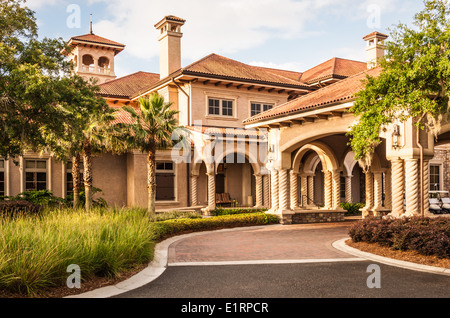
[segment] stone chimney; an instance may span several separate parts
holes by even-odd
[[[154,26],[160,33],[158,39],[160,47],[160,79],[164,78],[181,68],[181,36],[182,38],[181,28],[184,24],[186,20],[170,15],[165,17]]]
[[[366,50],[367,54],[367,68],[370,69],[375,67],[379,64],[378,60],[384,56],[385,50],[384,40],[388,38],[388,35],[383,34],[375,31],[362,38],[367,42]]]

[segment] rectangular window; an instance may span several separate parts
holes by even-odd
[[[231,100],[220,99],[214,98],[209,98],[208,101],[208,114],[211,115],[223,116],[232,117],[233,115],[233,101]]]
[[[273,108],[273,104],[262,103],[252,102],[251,105],[251,116],[254,116],[264,111],[266,111]]]
[[[0,196],[5,196],[5,163],[4,159],[0,159]]]
[[[225,116],[233,116],[233,102],[229,100],[223,100],[222,103],[222,115]]]
[[[175,179],[174,166],[173,162],[167,161],[160,161],[156,163],[156,201],[171,201],[175,200]]]
[[[437,191],[441,190],[441,184],[440,171],[441,166],[439,165],[430,165],[429,173],[430,183],[430,190],[433,191]]]
[[[220,100],[216,99],[209,98],[209,115],[220,115]]]
[[[254,116],[260,113],[261,111],[261,104],[257,103],[251,103],[251,116]]]
[[[47,160],[43,160],[25,159],[25,191],[36,190],[43,190],[47,189]]]

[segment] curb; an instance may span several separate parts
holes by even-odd
[[[273,225],[252,226],[246,227],[238,227],[226,229],[207,231],[203,231],[185,234],[173,237],[156,244],[154,254],[154,258],[145,269],[133,276],[115,285],[102,287],[97,289],[80,294],[68,296],[63,298],[106,298],[118,295],[143,286],[151,282],[160,276],[166,269],[168,265],[168,258],[169,246],[175,242],[189,237],[216,232],[221,232],[243,230],[265,228],[272,226],[280,226],[278,223]]]
[[[404,261],[389,258],[365,252],[359,250],[349,246],[344,242],[350,238],[345,238],[340,240],[339,240],[332,243],[332,246],[337,249],[346,253],[354,255],[365,259],[374,261],[388,265],[399,267],[411,270],[419,271],[437,274],[443,275],[450,276],[450,269],[420,264]]]

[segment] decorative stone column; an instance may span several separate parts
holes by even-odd
[[[325,209],[331,209],[333,205],[332,190],[332,172],[327,170],[322,172],[324,172],[324,197]]]
[[[279,170],[279,208],[282,212],[289,209],[288,190],[288,171],[285,169],[281,169],[283,170]]]
[[[373,192],[374,194],[373,187],[373,174],[371,171],[367,171],[366,173],[365,171],[365,182],[366,200],[364,209],[365,213],[363,213],[363,216],[367,216],[369,213],[369,211],[372,211],[374,205],[374,201]]]
[[[385,199],[384,206],[387,210],[391,210],[392,212],[392,176],[391,169],[388,169],[385,174]]]
[[[420,176],[418,166],[418,159],[405,159],[405,189],[406,209],[405,214],[408,216],[418,215],[420,210],[419,209],[419,180]]]
[[[261,174],[255,174],[256,194],[256,203],[255,208],[261,208],[263,205],[263,179]]]
[[[277,212],[279,208],[279,181],[278,170],[274,169],[270,169],[271,175],[271,209],[269,209],[273,212]]]
[[[195,206],[198,205],[198,179],[199,175],[194,173],[192,173],[191,176],[191,206]]]
[[[314,205],[314,177],[312,174],[311,176],[307,176],[307,193],[306,204],[307,206]]]
[[[216,208],[215,189],[215,177],[214,164],[210,164],[212,165],[207,165],[207,169],[208,187],[208,205],[206,209],[204,210],[208,213]]]
[[[294,210],[295,209],[298,207],[298,174],[292,170],[290,170],[290,209]]]
[[[266,208],[270,208],[270,175],[263,175],[263,197],[264,207]]]
[[[430,199],[429,190],[430,186],[429,181],[429,160],[423,160],[423,195],[424,205],[423,203],[424,211],[424,216],[428,216],[433,215],[431,214],[429,209],[430,205],[429,200]]]
[[[306,175],[301,175],[300,177],[301,181],[300,184],[301,204],[302,207],[306,207],[308,204],[307,200],[308,178]]]
[[[340,208],[340,171],[336,170],[335,169],[332,173],[332,208],[335,210]]]
[[[392,210],[391,214],[396,217],[401,216],[404,212],[404,193],[403,195],[404,189],[404,174],[403,159],[395,159],[391,161],[392,186]]]
[[[380,171],[375,171],[377,172],[373,172],[374,180],[374,203],[373,210],[381,210],[382,208],[382,172]]]
[[[352,202],[352,177],[351,175],[349,176],[345,176],[345,202],[350,203]]]

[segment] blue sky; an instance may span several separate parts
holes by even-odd
[[[184,18],[186,22],[182,29],[182,66],[187,65],[211,53],[219,54],[248,64],[300,71],[304,71],[333,57],[339,57],[365,61],[365,56],[363,36],[375,30],[389,35],[388,28],[401,22],[410,26],[414,14],[423,8],[423,0],[229,0],[168,0],[164,1],[142,0],[28,0],[27,5],[35,11],[41,37],[61,37],[67,40],[72,36],[89,33],[90,14],[93,14],[93,28],[95,34],[126,44],[126,49],[115,58],[116,75],[122,76],[138,71],[159,72],[159,64],[157,34],[153,25],[166,15],[174,15]]]

